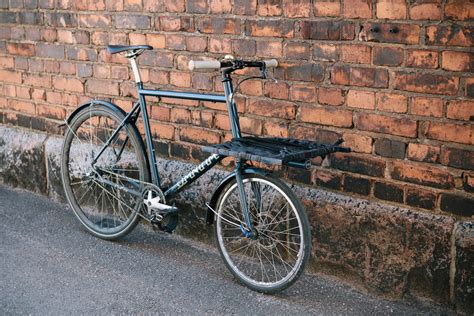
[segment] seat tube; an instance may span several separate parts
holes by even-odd
[[[224,88],[224,91],[226,99],[226,103],[228,111],[231,129],[232,134],[233,138],[241,138],[241,134],[239,121],[238,114],[233,92],[232,80],[230,76],[230,73],[224,70],[222,80]]]

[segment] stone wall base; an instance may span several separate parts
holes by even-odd
[[[469,312],[474,310],[474,272],[471,265],[474,260],[474,232],[473,221],[458,222],[452,217],[428,213],[348,196],[315,188],[304,187],[290,184],[304,203],[312,225],[313,249],[310,271],[329,273],[352,281],[374,293],[397,298],[415,297],[431,299],[435,302],[453,306],[459,311]],[[64,197],[59,172],[62,138],[51,136],[33,131],[0,125],[0,181],[11,186],[23,188],[46,195],[58,201],[64,201]],[[212,227],[205,225],[205,202],[209,201],[214,188],[228,172],[220,169],[212,169],[174,200],[183,213],[176,233],[186,237],[212,243]],[[158,159],[160,173],[165,186],[193,167],[190,163]]]

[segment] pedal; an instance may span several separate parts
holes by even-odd
[[[177,208],[173,206],[173,207],[163,210],[157,211],[157,215],[154,220],[152,217],[151,223],[157,226],[163,231],[168,233],[172,233],[176,228],[178,223],[179,214],[178,216],[178,208]],[[162,218],[158,220],[158,216]]]

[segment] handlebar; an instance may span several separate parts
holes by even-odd
[[[220,60],[201,61],[197,61],[191,60],[188,66],[191,71],[198,69],[218,69],[222,68],[233,67],[237,69],[248,67],[263,68],[269,68],[278,66],[278,62],[275,58],[270,60],[258,61],[231,60],[226,60],[218,61]]]

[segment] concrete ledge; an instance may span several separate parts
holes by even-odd
[[[474,259],[474,222],[456,222],[455,218],[427,213],[347,196],[314,188],[291,185],[305,205],[313,228],[313,254],[310,271],[321,271],[347,279],[376,293],[398,298],[415,297],[429,298],[439,303],[452,304],[460,311],[472,311],[474,298],[472,263]],[[47,135],[36,132],[0,125],[0,179],[7,184],[21,187],[48,195],[55,200],[65,201],[59,172],[62,138]],[[223,170],[213,168],[174,200],[183,212],[176,234],[211,243],[213,239],[212,229],[204,223],[205,205],[219,181],[228,173]],[[183,162],[158,159],[160,173],[164,185],[168,185],[195,165]]]

